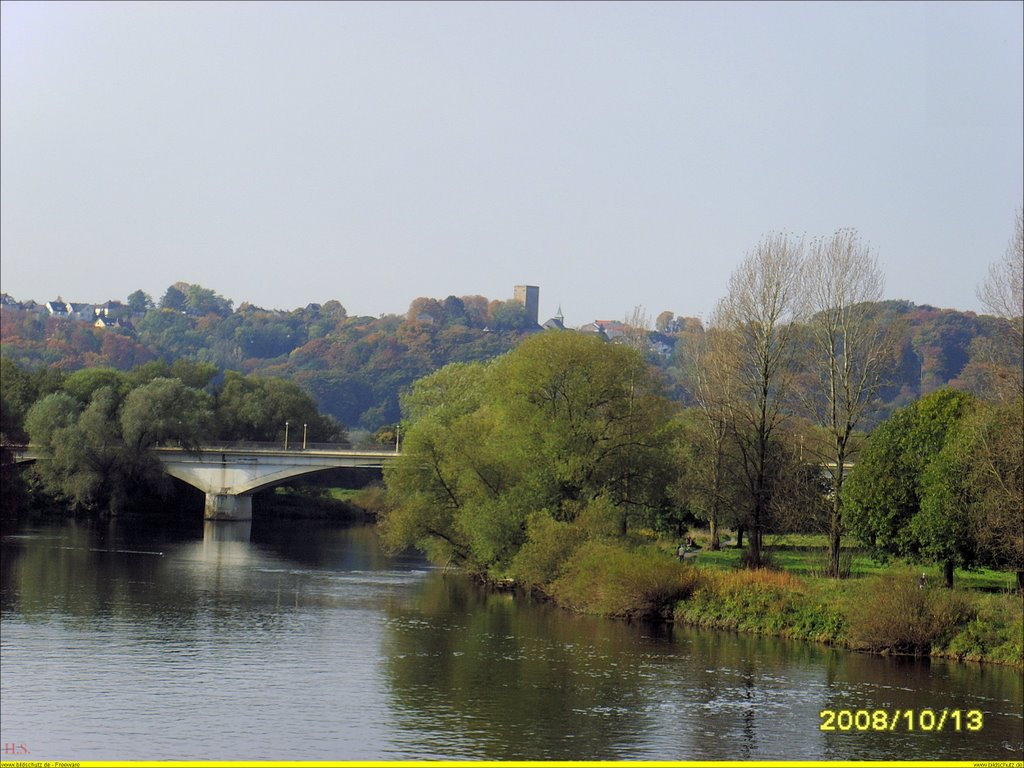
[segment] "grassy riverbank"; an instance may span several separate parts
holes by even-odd
[[[989,593],[968,589],[919,588],[916,570],[894,565],[878,575],[837,581],[823,578],[797,576],[784,571],[726,571],[693,566],[701,571],[702,585],[688,598],[678,601],[673,616],[675,620],[700,626],[757,633],[820,642],[852,649],[883,653],[929,655],[1024,666],[1024,645],[1021,640],[1024,622],[1020,596],[1009,593]]]
[[[697,557],[678,564],[665,543],[628,548],[620,544],[587,544],[574,554],[559,577],[539,589],[560,605],[574,610],[622,618],[661,618],[698,626],[806,640],[875,653],[925,655],[989,662],[1024,668],[1024,601],[1011,590],[1015,575],[991,571],[957,572],[954,590],[942,589],[940,573],[926,567],[927,587],[920,587],[921,568],[898,563],[882,565],[853,550],[847,553],[851,576],[840,581],[822,577],[821,548],[804,541],[768,540],[773,567],[756,570],[739,568],[741,550],[702,551]]]

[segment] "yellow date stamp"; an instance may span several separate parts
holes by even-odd
[[[955,731],[977,732],[983,729],[984,716],[982,711],[975,709],[968,710],[944,708],[940,710],[926,709],[855,709],[821,710],[819,716],[821,720],[819,731],[832,732],[873,731],[877,732],[914,731],[932,732]]]

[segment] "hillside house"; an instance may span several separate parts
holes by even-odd
[[[53,317],[65,319],[70,319],[83,320],[92,319],[94,315],[94,308],[91,304],[67,302],[58,296],[57,300],[48,302],[45,305],[47,312]]]

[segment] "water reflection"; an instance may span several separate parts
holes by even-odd
[[[205,523],[191,519],[179,526],[155,522],[149,534],[121,521],[26,528],[4,536],[0,598],[5,740],[18,742],[29,732],[37,759],[599,759],[1021,759],[1023,680],[1013,670],[852,654],[803,643],[677,627],[631,625],[572,615],[439,573],[414,554],[391,556],[380,550],[372,526],[345,527],[291,520]],[[820,709],[981,708],[987,715],[982,733],[821,733]]]
[[[214,545],[224,543],[244,544],[247,550],[252,536],[252,520],[238,521],[222,521],[204,520],[203,536],[204,544]]]
[[[205,521],[199,559],[206,567],[218,570],[227,568],[237,573],[240,567],[249,567],[253,560],[253,551],[251,545],[251,521]]]
[[[484,592],[463,580],[435,575],[424,582],[414,600],[389,605],[385,655],[396,723],[431,756],[449,755],[452,742],[458,745],[456,756],[483,759],[771,759],[820,758],[885,760],[912,755],[919,759],[970,758],[982,755],[1021,755],[1021,676],[1002,668],[979,676],[979,667],[859,655],[797,642],[685,628],[651,628],[572,616],[544,605],[525,609],[506,594]],[[899,708],[986,707],[986,738],[964,733],[821,733],[819,712],[826,708]]]
[[[508,594],[485,594],[460,579],[436,577],[427,581],[414,604],[390,606],[384,657],[398,724],[424,746],[424,757],[437,756],[553,759],[600,755],[612,758],[624,754],[622,749],[636,731],[637,669],[622,662],[626,637],[602,632],[599,623],[587,619],[559,616],[545,606],[523,613]],[[452,755],[451,734],[456,735],[456,752]]]

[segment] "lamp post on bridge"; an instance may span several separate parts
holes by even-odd
[[[303,423],[303,433],[302,450],[306,450],[307,444],[307,424]]]
[[[287,451],[288,449],[288,439],[289,423],[287,420],[285,424],[284,446],[284,450]]]
[[[395,433],[396,443],[395,452],[399,454],[400,446],[400,423],[396,423],[396,429]]]

